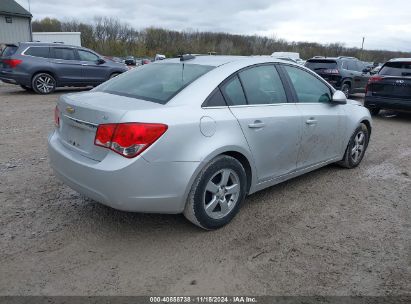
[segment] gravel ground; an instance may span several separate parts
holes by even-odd
[[[368,152],[360,167],[353,170],[330,166],[263,191],[249,197],[240,212],[231,224],[216,232],[205,232],[188,223],[183,216],[139,214],[120,212],[83,198],[56,179],[49,166],[46,145],[48,133],[53,129],[53,112],[56,99],[63,91],[47,96],[41,96],[28,93],[15,86],[1,84],[0,92],[0,295],[219,295],[223,294],[276,295],[411,295],[411,114],[393,115],[386,112],[374,119],[374,128]]]

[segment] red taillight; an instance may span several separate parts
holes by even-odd
[[[139,123],[123,123],[119,124],[103,124],[98,126],[95,139],[95,145],[96,145],[108,148],[121,155],[128,158],[133,158],[140,154],[152,144],[166,132],[168,126],[163,124]]]
[[[117,125],[115,124],[102,124],[104,125],[99,125],[96,133],[95,140],[95,145],[101,146],[103,147],[110,148],[113,135]]]
[[[369,84],[378,82],[384,79],[380,76],[376,75],[374,77],[373,75],[370,79],[369,77],[368,84]]]
[[[368,93],[370,84],[377,83],[383,80],[384,79],[380,76],[376,75],[369,78],[369,79],[365,89],[365,94],[367,94]]]
[[[2,62],[8,65],[12,68],[14,68],[23,62],[22,60],[16,59],[3,59]]]
[[[55,107],[54,116],[55,125],[58,129],[60,125],[60,123],[59,110],[57,106]]]
[[[326,74],[330,74],[337,75],[339,74],[339,70],[337,69],[328,69],[324,70],[325,75]]]

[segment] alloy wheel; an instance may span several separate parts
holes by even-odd
[[[365,139],[366,137],[363,131],[361,131],[357,133],[354,139],[354,145],[351,150],[351,156],[354,163],[357,163],[361,158],[365,150]]]
[[[204,195],[203,202],[204,210],[208,216],[214,219],[220,219],[226,216],[233,210],[239,199],[240,195],[240,180],[236,172],[230,169],[222,169],[212,176],[210,180],[208,181]]]
[[[45,94],[52,92],[55,86],[55,80],[51,77],[47,75],[40,75],[35,81],[35,85],[38,91]]]

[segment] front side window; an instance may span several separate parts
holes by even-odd
[[[228,104],[233,106],[236,105],[245,105],[247,104],[245,96],[239,79],[237,76],[235,76],[222,86],[221,89],[226,100]]]
[[[54,48],[53,53],[53,58],[57,59],[68,60],[76,60],[75,52],[74,49],[68,48]]]
[[[127,73],[121,77],[117,77],[109,81],[98,87],[98,91],[151,101],[162,104],[166,103],[181,90],[201,76],[215,67],[203,65],[180,63],[153,63],[137,68]]]
[[[98,56],[90,52],[82,50],[78,50],[78,54],[80,58],[81,61],[85,61],[96,62],[99,58]]]
[[[239,76],[243,85],[247,98],[248,104],[270,104],[283,103],[287,102],[286,95],[281,80],[277,71],[273,65],[265,65],[247,69],[239,73]]]
[[[297,95],[299,103],[326,103],[332,101],[332,93],[330,88],[325,84],[313,75],[301,69],[295,67],[287,66],[283,66],[288,75],[291,81]]]
[[[49,47],[30,47],[23,53],[26,55],[37,57],[49,58]]]

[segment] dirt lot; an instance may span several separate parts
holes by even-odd
[[[135,214],[117,211],[85,199],[58,181],[49,167],[46,147],[47,135],[53,128],[53,111],[56,99],[62,92],[47,96],[29,94],[18,87],[2,84],[0,91],[0,295],[135,295],[139,294],[194,295],[246,294],[253,295],[398,295],[411,294],[411,115],[390,115],[386,112],[375,118],[370,146],[363,162],[359,168],[351,170],[330,166],[248,197],[240,213],[229,226],[214,232],[204,232],[187,222],[182,216]]]

